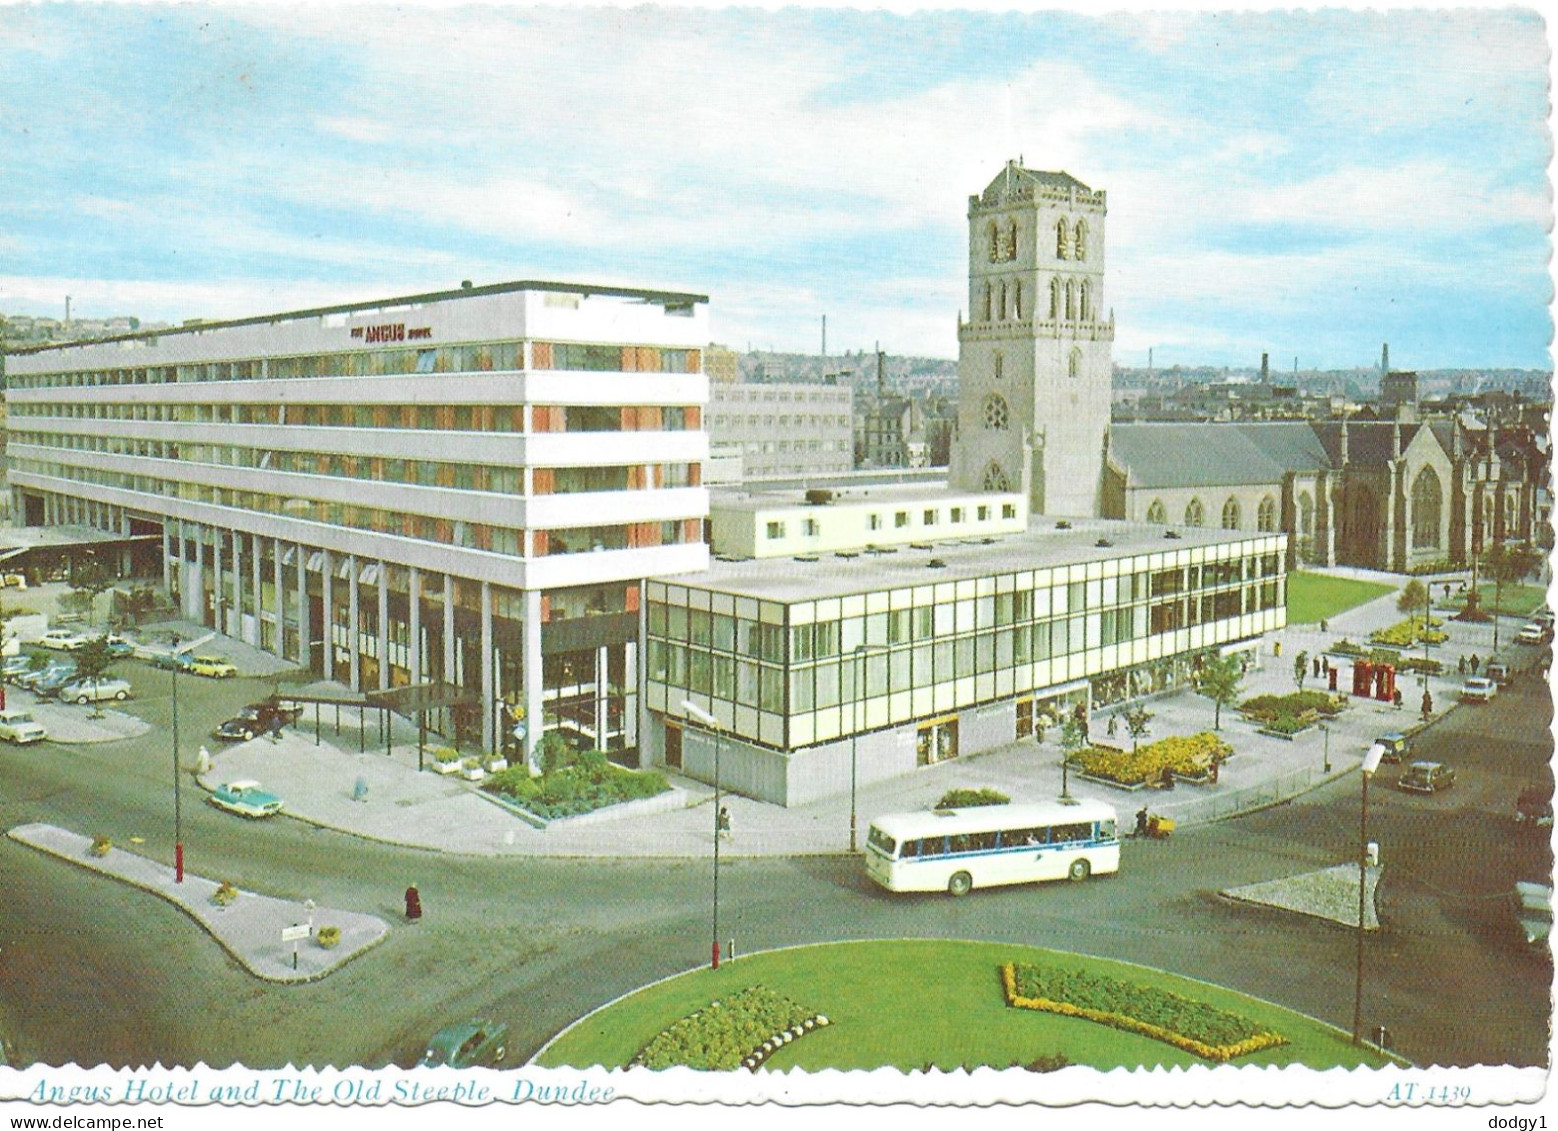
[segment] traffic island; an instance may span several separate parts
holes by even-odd
[[[1218,894],[1233,901],[1258,904],[1332,921],[1354,929],[1358,926],[1359,888],[1359,865],[1343,864],[1332,867],[1280,879],[1224,889]],[[1365,868],[1364,887],[1363,929],[1370,931],[1378,930],[1380,925],[1375,908],[1375,894],[1381,870],[1377,865]]]
[[[185,872],[183,883],[176,882],[175,869],[106,842],[41,822],[14,827],[7,832],[10,839],[76,865],[117,879],[168,900],[195,919],[248,971],[261,979],[278,982],[306,982],[322,978],[387,936],[389,925],[375,916],[307,905],[255,893]]]

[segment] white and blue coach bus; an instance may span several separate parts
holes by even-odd
[[[975,888],[1067,878],[1079,882],[1094,873],[1112,873],[1118,871],[1120,854],[1116,810],[1101,801],[1079,800],[1070,804],[1058,802],[994,805],[879,816],[871,825],[865,855],[870,878],[891,891],[946,891],[958,897]]]

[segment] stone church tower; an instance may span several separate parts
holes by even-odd
[[[1085,516],[1099,515],[1102,470],[1111,403],[1113,319],[1103,300],[1106,193],[1092,190],[1066,173],[1033,171],[1013,161],[969,205],[969,318],[960,324],[958,443],[952,455],[950,482],[955,489],[1026,490],[1033,513]]]

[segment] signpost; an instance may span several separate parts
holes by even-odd
[[[292,942],[293,967],[295,971],[298,967],[298,941],[311,937],[313,931],[312,922],[281,928],[281,942]]]

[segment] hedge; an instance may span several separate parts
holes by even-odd
[[[655,771],[629,771],[613,765],[602,756],[598,759],[582,758],[576,763],[534,778],[526,765],[518,765],[492,775],[480,788],[512,799],[527,810],[543,818],[554,819],[581,814],[623,802],[657,795],[671,788],[663,775]]]
[[[1295,691],[1284,695],[1267,694],[1251,697],[1240,704],[1239,709],[1246,717],[1264,722],[1282,717],[1298,717],[1311,710],[1328,716],[1334,716],[1344,708],[1338,697],[1327,691]]]
[[[1177,774],[1192,776],[1203,774],[1210,764],[1222,762],[1233,753],[1232,747],[1212,732],[1203,732],[1192,736],[1172,736],[1131,751],[1102,747],[1086,747],[1071,756],[1070,763],[1082,773],[1131,786],[1160,780],[1165,768]]]
[[[1067,970],[1030,963],[1005,964],[999,968],[1008,1005],[1077,1017],[1160,1040],[1208,1060],[1220,1062],[1287,1043],[1287,1039],[1242,1016],[1172,992],[1084,970]]]
[[[936,803],[933,808],[938,810],[991,805],[1002,805],[1010,802],[1010,797],[992,788],[985,787],[980,789],[964,788],[955,788],[947,791]]]

